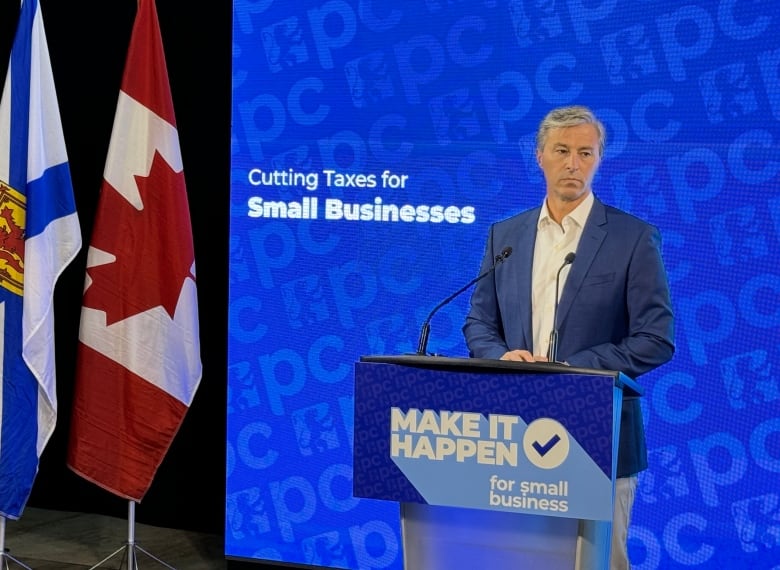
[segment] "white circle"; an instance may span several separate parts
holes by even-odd
[[[523,438],[523,445],[526,456],[533,465],[543,469],[553,469],[562,464],[569,454],[570,444],[567,431],[559,422],[550,418],[539,418],[528,425]]]

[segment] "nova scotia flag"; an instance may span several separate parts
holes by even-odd
[[[53,294],[57,278],[81,249],[81,237],[39,0],[24,0],[0,102],[0,332],[0,486],[0,515],[12,519],[19,519],[29,497],[38,468],[40,456],[54,430],[57,414],[55,368]]]

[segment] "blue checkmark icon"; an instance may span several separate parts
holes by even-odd
[[[534,466],[544,469],[553,469],[561,465],[569,455],[570,445],[568,433],[565,427],[554,419],[542,417],[535,420],[529,424],[523,437],[523,447],[526,457]]]
[[[542,457],[546,455],[561,439],[559,435],[555,434],[552,438],[550,438],[546,444],[541,444],[537,441],[533,442],[532,446]]]

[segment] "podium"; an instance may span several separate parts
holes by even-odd
[[[621,372],[577,368],[555,363],[523,363],[493,360],[410,355],[386,356],[363,356],[355,365],[353,471],[354,496],[399,502],[405,570],[471,569],[512,570],[527,568],[598,570],[608,567],[620,418],[623,398],[641,397],[641,388]]]

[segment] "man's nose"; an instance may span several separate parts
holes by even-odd
[[[579,169],[579,158],[576,153],[572,153],[568,156],[566,167],[571,171],[575,171]]]

